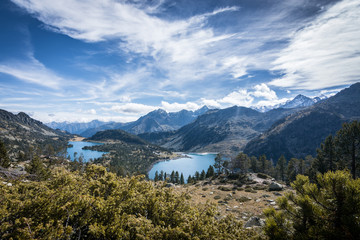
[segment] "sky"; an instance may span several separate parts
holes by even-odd
[[[159,108],[173,113],[182,109],[195,110],[205,105],[211,108],[225,108],[235,105],[249,107],[270,106],[284,102],[300,94],[312,97],[323,95],[329,96],[352,84],[360,81],[360,1],[354,0],[150,0],[0,0],[0,108],[16,113],[21,111],[45,123],[53,121],[85,122],[93,120],[128,122]]]

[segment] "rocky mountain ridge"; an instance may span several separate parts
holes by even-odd
[[[316,147],[319,147],[321,142],[330,134],[335,134],[341,127],[342,123],[354,120],[360,120],[360,83],[357,83],[343,90],[334,96],[286,117],[280,121],[267,131],[249,142],[245,147],[244,152],[250,155],[258,156],[264,154],[275,161],[283,154],[288,158],[295,157],[302,158],[308,155],[315,155],[316,151]]]

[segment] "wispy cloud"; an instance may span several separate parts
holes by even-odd
[[[41,63],[37,60],[32,57],[27,61],[18,61],[0,62],[0,72],[6,74],[10,75],[23,81],[29,83],[35,84],[49,88],[54,89],[59,89],[62,84],[63,84],[64,80],[63,78],[59,76],[55,73],[47,68]]]
[[[359,81],[360,77],[360,2],[356,0],[344,0],[331,7],[320,15],[317,19],[303,29],[295,32],[288,47],[281,51],[279,56],[273,63],[274,65],[273,70],[279,70],[283,72],[284,76],[274,80],[270,83],[271,85],[293,89],[305,89],[312,90],[351,84]]]

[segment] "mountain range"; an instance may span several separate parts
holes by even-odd
[[[230,155],[236,154],[244,148],[247,142],[272,126],[275,122],[292,113],[298,111],[298,109],[287,109],[279,108],[263,113],[250,108],[234,106],[234,107],[223,109],[211,110],[200,116],[193,122],[175,131],[170,132],[146,133],[138,135],[149,141],[167,148],[179,151],[221,152]]]
[[[156,132],[160,132],[177,130],[186,125],[194,121],[199,116],[205,113],[210,109],[206,106],[204,106],[198,110],[194,111],[182,110],[178,112],[171,112],[169,113],[161,109],[155,110],[133,122],[126,123],[106,122],[96,120],[86,123],[54,122],[47,123],[48,126],[54,129],[58,129],[66,131],[73,134],[78,134],[84,137],[90,137],[99,131],[114,129],[121,129],[134,134],[138,134]],[[301,108],[310,106],[322,100],[325,96],[313,98],[310,98],[303,95],[298,95],[292,100],[290,100],[285,103],[276,105],[269,107],[263,106],[265,107],[253,108],[258,111],[265,112],[279,108]]]
[[[319,147],[321,142],[330,134],[335,134],[341,127],[342,123],[354,120],[360,120],[360,83],[357,83],[327,99],[286,117],[274,125],[264,133],[251,140],[244,149],[244,153],[257,156],[264,154],[275,161],[283,154],[287,158],[295,157],[302,158],[308,155],[315,155],[316,151],[316,147]]]
[[[269,111],[273,109],[282,108],[302,108],[312,106],[312,105],[321,101],[327,99],[327,97],[323,95],[322,95],[318,97],[310,98],[301,94],[298,94],[294,99],[286,101],[285,103],[282,103],[271,106],[265,106],[255,107],[254,109],[259,111],[261,112],[265,112]]]
[[[195,120],[198,116],[203,114],[210,109],[204,105],[203,107],[195,111],[182,110],[178,112],[171,112],[169,113],[161,109],[155,110],[133,122],[123,123],[116,123],[114,122],[106,123],[98,121],[93,121],[87,124],[83,123],[67,124],[61,125],[57,125],[58,129],[67,130],[71,133],[75,133],[80,135],[84,137],[90,137],[97,132],[106,130],[117,129],[121,129],[133,134],[138,134],[150,132],[158,132],[165,131],[176,130],[189,123]],[[55,126],[55,124],[53,123],[50,125]],[[78,129],[74,127],[79,126]],[[82,130],[80,132],[80,126]],[[72,131],[76,129],[76,132]]]
[[[45,123],[47,126],[52,128],[62,130],[68,132],[72,134],[80,134],[86,130],[92,128],[96,128],[106,124],[110,124],[113,122],[105,122],[97,120],[92,120],[94,121],[82,123],[76,122],[54,122]]]
[[[30,149],[37,150],[37,152],[43,153],[51,148],[56,151],[66,148],[68,140],[71,136],[64,132],[57,130],[55,130],[34,119],[22,112],[16,114],[0,109],[0,138],[8,148],[9,155],[13,158],[18,158],[18,154],[20,153],[24,154],[30,151]]]

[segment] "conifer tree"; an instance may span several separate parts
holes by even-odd
[[[4,168],[6,168],[10,167],[10,160],[8,156],[6,148],[5,149],[5,145],[1,140],[0,143],[0,166]]]
[[[45,167],[43,162],[36,154],[25,168],[28,173],[33,174],[37,176],[38,180],[44,180],[48,178],[50,174],[49,170]]]
[[[216,169],[216,174],[219,175],[222,173],[222,158],[221,154],[217,154],[215,158],[214,168]]]
[[[211,165],[210,165],[206,173],[206,178],[210,178],[210,177],[214,176],[214,167]]]
[[[188,184],[193,182],[193,179],[191,175],[189,175],[187,181]]]
[[[294,158],[291,158],[288,164],[287,171],[287,175],[288,183],[289,183],[295,180],[298,173],[298,168],[297,170],[298,166],[297,167],[298,163],[298,159]]]
[[[159,175],[157,170],[155,173],[154,180],[155,182],[159,181]]]
[[[175,173],[173,170],[170,175],[170,181],[171,183],[175,183]]]
[[[298,175],[296,179],[291,185],[295,192],[287,192],[284,197],[280,197],[276,202],[281,210],[277,211],[273,208],[268,209],[264,212],[267,217],[264,229],[266,234],[270,240],[287,239],[359,239],[360,233],[360,179],[353,180],[350,173],[345,171],[329,172],[322,174],[318,174],[316,183],[310,183],[308,176]]]
[[[178,184],[180,180],[179,173],[177,170],[175,173],[175,176],[174,183],[177,183]]]
[[[249,171],[248,170],[250,165],[250,159],[247,154],[241,152],[241,153],[238,154],[233,161],[233,168],[239,168],[241,172],[241,173],[245,173]]]
[[[355,179],[358,174],[356,168],[359,163],[360,159],[360,122],[356,121],[351,122],[353,123],[344,123],[341,129],[337,132],[336,139],[336,143],[338,151],[339,157],[348,160],[350,163],[350,167],[353,178]]]
[[[286,169],[286,160],[284,156],[285,155],[280,155],[282,156],[278,159],[276,168],[277,172],[277,176],[283,181],[285,181]]]
[[[195,179],[197,182],[200,178],[200,174],[197,170],[195,173],[194,179],[195,177]]]
[[[180,184],[182,184],[182,186],[185,182],[184,178],[183,173],[181,173],[180,178]]]
[[[336,158],[335,145],[334,138],[330,135],[329,135],[317,150],[317,155],[316,159],[314,163],[314,166],[318,172],[323,173],[327,172],[328,170],[333,171],[336,169],[335,162],[336,164]]]
[[[199,179],[202,180],[204,180],[206,176],[206,174],[204,170],[202,170],[200,174],[200,175]]]
[[[256,157],[254,156],[253,155],[250,159],[250,167],[253,172],[256,173],[258,172],[258,161]]]

